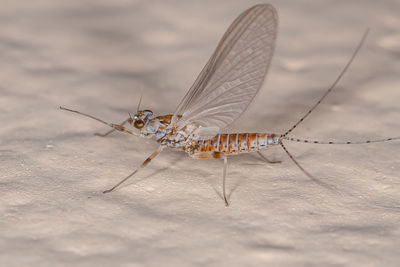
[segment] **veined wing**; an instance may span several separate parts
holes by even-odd
[[[179,104],[172,121],[178,130],[190,124],[207,128],[207,135],[213,136],[240,116],[253,99],[259,90],[267,73],[273,53],[277,32],[278,16],[273,6],[266,4],[261,4],[252,7],[241,14],[228,29],[219,43],[215,51],[190,89]],[[178,115],[182,115],[178,120]]]

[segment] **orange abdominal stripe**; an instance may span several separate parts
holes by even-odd
[[[193,156],[200,158],[221,157],[220,153],[227,155],[232,154],[236,154],[257,151],[270,145],[276,144],[275,140],[277,135],[273,134],[269,135],[264,133],[237,133],[235,134],[220,134],[211,139],[195,141],[193,154],[196,154]],[[219,153],[216,155],[210,152]]]

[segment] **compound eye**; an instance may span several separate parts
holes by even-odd
[[[144,121],[142,120],[137,120],[134,122],[134,126],[139,129],[143,128],[144,126]]]

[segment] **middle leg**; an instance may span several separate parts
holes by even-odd
[[[162,151],[163,147],[163,146],[160,145],[158,149],[151,154],[146,160],[129,175],[125,178],[119,182],[114,186],[110,189],[103,191],[103,193],[107,193],[111,192],[121,185],[123,183],[133,176],[135,174],[141,169],[147,166],[151,161],[153,159]]]
[[[226,207],[230,206],[229,205],[228,201],[227,200],[225,186],[226,182],[226,178],[227,164],[227,156],[224,156],[224,160],[223,175],[223,195]]]

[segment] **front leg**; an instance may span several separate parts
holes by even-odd
[[[111,127],[114,129],[119,131],[128,133],[132,135],[139,136],[138,134],[128,129],[121,125],[117,124],[109,123],[91,115],[78,111],[69,109],[64,107],[60,106],[60,109],[79,114],[89,118],[93,119]]]
[[[116,130],[114,127],[113,129],[112,129],[107,132],[103,134],[99,133],[95,133],[94,135],[102,137],[106,137],[107,136]],[[131,119],[129,118],[123,121],[123,122],[118,125],[123,126]]]

